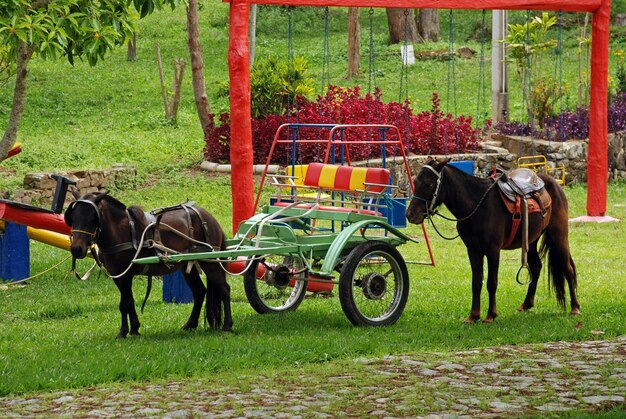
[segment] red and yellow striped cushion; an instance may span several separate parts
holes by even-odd
[[[366,189],[364,183],[373,183],[387,185],[389,181],[390,175],[389,170],[382,168],[370,168],[343,166],[319,163],[310,163],[308,167],[304,181],[304,185],[308,186],[347,191]],[[385,188],[381,186],[370,187],[369,191],[374,192],[380,192]]]

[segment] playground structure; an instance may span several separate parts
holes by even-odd
[[[592,27],[590,110],[587,210],[588,216],[600,218],[605,216],[608,173],[607,145],[608,141],[608,123],[607,119],[610,5],[610,0],[544,0],[535,2],[519,0],[490,0],[486,1],[452,0],[435,1],[429,0],[401,0],[393,3],[394,8],[480,9],[537,10],[549,10],[569,12],[593,12]],[[233,228],[254,214],[254,186],[252,174],[253,157],[250,99],[250,54],[248,40],[250,3],[271,5],[300,6],[329,6],[386,8],[390,3],[380,0],[252,0],[224,0],[230,2],[229,53],[231,140],[231,182],[238,187],[232,189],[233,215]]]
[[[0,279],[17,281],[30,277],[30,250],[29,239],[34,240],[69,251],[70,242],[69,237],[70,231],[61,214],[68,186],[74,182],[62,176],[55,176],[57,184],[51,210],[1,199],[0,204]]]

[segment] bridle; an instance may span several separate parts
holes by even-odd
[[[79,199],[72,202],[68,207],[65,214],[66,222],[67,224],[71,225],[74,223],[67,223],[67,221],[70,221],[72,212],[74,211],[74,207],[79,203],[86,204],[94,209],[97,216],[97,224],[94,231],[89,231],[78,229],[71,228],[70,232],[72,236],[75,232],[76,233],[84,234],[90,236],[91,240],[90,245],[96,242],[98,238],[101,231],[102,219],[100,210],[97,204],[92,201],[83,199]]]
[[[435,210],[437,198],[440,193],[443,175],[443,168],[441,172],[439,172],[430,165],[425,165],[422,167],[428,169],[436,175],[437,179],[436,186],[435,190],[431,199],[427,199],[418,195],[414,194],[412,195],[412,199],[416,199],[424,202],[427,204],[425,217],[429,219],[433,216],[432,215],[437,213]]]
[[[97,204],[92,201],[83,199],[79,199],[70,203],[65,213],[65,223],[72,226],[71,217],[76,205],[80,203],[82,204],[86,204],[94,209],[97,217],[97,224],[94,231],[89,231],[71,228],[70,233],[73,237],[74,233],[84,234],[90,237],[89,249],[94,260],[93,266],[81,277],[76,270],[76,258],[72,256],[72,266],[71,270],[78,279],[85,280],[89,278],[96,266],[101,267],[102,264],[94,246],[98,238],[101,231],[102,222],[102,218],[100,210]]]
[[[435,210],[435,209],[438,204],[436,202],[441,189],[442,182],[445,166],[442,169],[440,173],[430,165],[424,165],[423,168],[426,168],[434,173],[437,177],[437,181],[435,191],[431,199],[429,200],[414,194],[412,196],[413,199],[421,200],[427,204],[425,216],[431,223],[436,232],[444,239],[448,240],[452,240],[460,236],[458,235],[451,237],[447,237],[441,234],[435,225],[432,216],[437,215],[449,221],[460,222],[465,221],[473,217],[481,206],[490,191],[497,183],[502,174],[494,178],[492,184],[488,187],[472,211],[468,215],[461,218],[452,218],[444,215]]]

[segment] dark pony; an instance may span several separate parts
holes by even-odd
[[[425,218],[431,217],[438,206],[444,204],[455,217],[457,231],[466,246],[472,270],[472,306],[470,314],[465,321],[472,323],[480,319],[480,297],[483,281],[483,263],[486,256],[488,264],[487,285],[489,296],[489,307],[484,322],[491,322],[497,317],[496,298],[500,250],[521,248],[522,242],[522,228],[512,235],[512,215],[507,209],[493,178],[480,178],[466,173],[444,162],[430,160],[413,179],[414,193],[407,211],[407,219],[414,224],[421,224]],[[549,267],[549,277],[559,306],[565,309],[565,281],[569,287],[571,315],[579,314],[580,307],[576,294],[576,269],[570,253],[568,238],[568,204],[562,188],[549,175],[540,174],[552,204],[543,212],[528,213],[528,250],[527,257],[530,280],[525,300],[517,310],[524,311],[533,308],[537,284],[542,266],[542,261],[547,255]],[[538,241],[542,235],[543,240],[538,250]]]
[[[187,252],[192,250],[205,251],[209,248],[221,250],[225,242],[225,235],[215,218],[205,210],[192,204],[183,204],[145,214],[140,207],[128,207],[114,198],[104,193],[86,194],[70,204],[65,214],[65,221],[71,228],[71,253],[74,259],[84,259],[93,244],[97,244],[98,252],[95,257],[113,279],[120,292],[121,326],[118,337],[125,338],[128,334],[139,335],[139,323],[132,291],[132,283],[134,275],[164,275],[181,269],[183,275],[193,294],[194,301],[191,314],[183,329],[195,329],[198,325],[198,319],[206,296],[205,316],[210,328],[230,331],[232,327],[230,300],[230,288],[226,280],[226,275],[219,263],[202,261],[190,264],[185,263],[171,264],[139,265],[131,263],[134,258],[152,256],[159,252]],[[207,279],[207,288],[200,277],[199,269],[205,272]],[[225,315],[222,323],[222,309]]]

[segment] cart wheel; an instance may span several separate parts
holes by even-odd
[[[244,287],[247,298],[251,306],[260,314],[293,311],[300,305],[305,296],[307,288],[307,282],[304,270],[304,263],[298,256],[268,255],[263,258],[251,261],[251,265],[244,275]]]
[[[407,302],[409,290],[409,278],[405,261],[395,247],[382,241],[368,241],[357,246],[348,255],[339,280],[339,295],[342,308],[347,317],[356,326],[379,326],[390,325],[396,322],[402,313]]]

